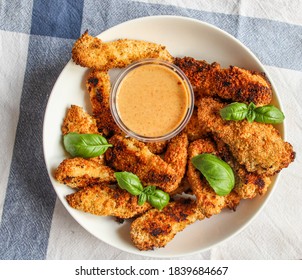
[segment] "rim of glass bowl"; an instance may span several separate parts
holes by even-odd
[[[114,120],[118,126],[126,135],[126,137],[131,137],[135,138],[140,141],[147,142],[156,142],[168,140],[174,137],[182,131],[189,121],[192,115],[194,107],[194,92],[192,87],[188,79],[181,69],[172,63],[163,60],[155,59],[144,59],[133,63],[126,67],[117,77],[111,89],[110,96],[110,109]],[[148,137],[140,135],[130,130],[123,122],[118,114],[117,105],[116,99],[119,86],[128,73],[138,67],[147,64],[158,64],[169,68],[176,72],[179,76],[185,83],[187,87],[189,100],[189,105],[185,116],[177,128],[166,134],[161,136],[155,137]]]

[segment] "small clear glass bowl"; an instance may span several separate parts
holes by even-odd
[[[133,63],[126,67],[117,77],[111,89],[110,98],[110,108],[112,116],[116,123],[119,127],[126,135],[126,137],[131,137],[135,138],[140,141],[147,142],[156,142],[168,140],[172,138],[178,134],[182,131],[189,121],[192,115],[194,107],[194,92],[192,87],[188,79],[185,75],[182,70],[175,65],[169,62],[161,60],[155,59],[145,59]],[[118,110],[117,101],[117,97],[120,85],[123,80],[127,75],[129,73],[136,68],[148,64],[154,64],[166,67],[174,71],[183,82],[187,89],[188,99],[188,106],[185,115],[177,127],[168,133],[160,136],[154,137],[149,137],[138,134],[133,131],[126,126],[119,114]]]

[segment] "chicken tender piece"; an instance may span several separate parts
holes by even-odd
[[[188,140],[191,142],[200,138],[206,135],[207,133],[207,132],[202,125],[200,125],[198,118],[198,109],[196,108],[194,108],[193,113],[188,123],[184,129],[184,131],[188,136]]]
[[[185,57],[183,58],[175,58],[174,63],[183,71],[190,81],[194,89],[199,92],[198,94],[202,96],[216,96],[226,100],[248,103],[252,102],[258,105],[265,105],[271,102],[273,94],[271,84],[264,73],[248,70],[234,66],[224,69],[217,63],[208,64],[207,62],[193,59],[195,58]]]
[[[219,214],[223,208],[228,207],[234,210],[238,204],[239,204],[240,200],[239,196],[234,193],[224,196],[220,196],[215,193],[206,180],[201,174],[200,171],[195,168],[191,162],[191,160],[193,157],[203,153],[209,153],[213,154],[217,156],[215,144],[211,141],[206,139],[200,139],[193,142],[189,145],[189,151],[188,173],[187,171],[188,180],[192,188],[193,193],[195,194],[198,206],[202,212],[206,217],[210,217],[213,215]]]
[[[66,199],[69,205],[73,208],[96,215],[103,216],[112,216],[124,219],[132,218],[136,216],[145,212],[151,208],[150,204],[146,202],[141,206],[138,205],[138,197],[130,194],[126,191],[119,188],[112,188],[105,185],[95,185],[90,187],[86,187],[74,193],[67,195]]]
[[[131,172],[135,174],[139,177],[143,184],[156,186],[167,192],[172,191],[177,188],[177,183],[178,177],[176,171],[158,155],[155,155],[151,153],[145,144],[132,138],[126,138],[120,135],[115,135],[110,138],[109,143],[113,145],[113,147],[107,150],[105,156],[107,162],[109,166],[116,170]]]
[[[96,120],[90,115],[86,112],[85,112],[83,108],[75,105],[71,105],[71,106],[68,110],[64,119],[63,124],[61,128],[63,135],[67,134],[71,132],[79,133],[83,134],[88,133],[96,134],[98,133],[98,129],[96,124]]]
[[[240,121],[226,121],[221,118],[218,111],[226,105],[211,98],[202,98],[199,104],[198,117],[200,121],[206,128],[227,145],[234,157],[240,165],[244,165],[248,172],[254,172],[268,176],[272,176],[288,166],[294,160],[295,154],[291,145],[291,144],[283,141],[277,129],[270,124],[259,123],[255,122],[250,123],[246,120]]]
[[[92,107],[93,114],[96,120],[98,129],[105,135],[109,136],[115,133],[121,133],[121,131],[115,122],[111,114],[109,101],[110,95],[110,89],[111,87],[109,74],[105,71],[99,71],[95,70],[90,73],[86,82],[86,87],[89,94]]]
[[[250,199],[254,198],[257,194],[264,195],[267,191],[271,183],[271,178],[267,176],[249,172],[235,160],[229,149],[225,143],[218,139],[215,139],[215,143],[217,147],[217,152],[221,158],[225,161],[230,165],[234,172],[235,178],[235,186],[233,190],[239,195],[241,199]]]
[[[187,160],[188,155],[187,151],[188,145],[188,138],[187,134],[183,133],[180,134],[172,138],[169,142],[167,150],[164,156],[164,160],[173,168],[177,175],[177,179],[175,184],[177,188],[178,187],[186,172]]]
[[[85,67],[102,70],[108,70],[114,68],[122,68],[138,60],[149,58],[156,58],[172,62],[174,60],[167,50],[166,47],[158,44],[137,40],[122,39],[110,42],[104,42],[100,39],[92,36],[86,31],[75,43],[72,50],[72,58],[75,63]]]
[[[81,188],[92,185],[102,183],[111,183],[116,182],[114,175],[114,171],[109,167],[104,165],[103,158],[94,158],[86,159],[77,157],[63,160],[58,167],[55,172],[55,179],[59,182],[67,185],[72,188]]]
[[[155,248],[165,247],[167,243],[173,239],[177,233],[183,230],[184,228],[198,220],[202,220],[205,216],[200,213],[196,207],[195,201],[187,199],[187,200],[182,199],[182,200],[171,202],[162,210],[152,209],[134,220],[131,225],[130,236],[135,246],[140,250],[151,250]]]

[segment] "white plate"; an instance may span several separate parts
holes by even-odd
[[[68,187],[60,184],[54,179],[53,172],[66,156],[62,144],[61,125],[67,109],[72,104],[81,106],[89,112],[91,111],[85,87],[85,81],[87,73],[87,69],[80,67],[70,61],[60,75],[51,93],[46,110],[43,131],[43,140],[45,159],[50,178],[58,197],[75,220],[89,232],[99,239],[121,250],[136,254],[153,257],[178,257],[204,251],[233,236],[243,229],[261,210],[276,187],[276,178],[265,196],[242,202],[238,207],[236,212],[225,210],[220,214],[193,224],[180,233],[164,248],[144,252],[134,248],[129,235],[129,223],[119,224],[111,217],[99,217],[73,209],[66,203],[65,196],[73,191]],[[132,20],[113,27],[98,36],[104,41],[108,41],[122,38],[146,40],[165,45],[173,56],[189,56],[209,62],[218,62],[224,67],[232,65],[265,72],[259,60],[240,42],[225,32],[209,24],[188,18],[172,16],[154,16]],[[280,106],[277,97],[276,91],[274,103]],[[283,135],[283,126],[278,127]]]

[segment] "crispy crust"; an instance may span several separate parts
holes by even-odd
[[[86,159],[77,157],[63,160],[58,167],[55,172],[55,177],[58,182],[65,184],[73,188],[81,188],[92,185],[100,183],[111,183],[116,182],[114,175],[114,171],[109,167],[104,165],[103,157],[97,158]]]
[[[154,43],[136,40],[122,39],[110,42],[104,42],[100,39],[92,36],[86,31],[75,43],[72,50],[72,58],[75,63],[85,67],[102,70],[108,70],[114,68],[122,68],[137,60],[148,58],[157,58],[172,62],[173,58],[165,48],[167,47]]]
[[[70,206],[76,209],[96,215],[103,216],[112,216],[117,217],[123,219],[131,218],[143,213],[151,208],[150,204],[146,202],[141,206],[138,205],[138,200],[137,196],[133,196],[126,191],[119,188],[112,188],[105,185],[95,185],[90,187],[86,187],[74,193],[67,195],[66,198],[67,201]]]
[[[104,135],[109,136],[115,133],[121,133],[121,131],[115,122],[112,116],[110,109],[109,96],[110,98],[110,89],[111,87],[109,74],[105,71],[94,70],[90,72],[86,82],[86,87],[90,97],[90,101],[92,106],[93,115],[96,120],[97,126],[99,131],[103,133]]]
[[[84,108],[75,105],[71,105],[71,106],[68,110],[65,117],[61,128],[63,135],[73,132],[85,134],[86,133],[98,133],[97,125],[96,124],[96,120],[86,112],[82,109]]]
[[[106,159],[109,166],[116,170],[132,172],[132,173],[136,174],[145,185],[153,185],[158,187],[167,192],[172,191],[177,188],[177,183],[178,177],[176,171],[166,162],[159,156],[151,153],[145,144],[132,138],[126,138],[120,135],[115,135],[108,140],[113,146],[112,148],[107,150],[105,154]]]
[[[234,66],[231,66],[226,69],[222,69],[218,63],[209,64],[205,61],[196,60],[190,57],[185,57],[183,58],[175,58],[174,63],[183,70],[190,81],[193,87],[202,96],[217,96],[223,99],[248,103],[253,102],[257,105],[264,105],[269,104],[272,100],[273,93],[272,92],[272,86],[264,73],[248,70]]]
[[[184,228],[198,220],[205,218],[196,208],[195,201],[187,199],[187,200],[182,199],[178,201],[171,202],[162,210],[152,209],[147,212],[133,221],[131,225],[130,236],[135,246],[140,250],[151,250],[155,248],[163,247],[174,238],[176,234],[184,229]]]
[[[283,141],[278,130],[269,124],[260,123],[254,122],[250,123],[246,120],[240,121],[224,121],[219,114],[219,110],[226,105],[211,98],[202,98],[199,103],[198,117],[200,122],[219,139],[225,143],[239,164],[244,165],[247,171],[271,176],[277,173],[282,169],[287,167],[295,158],[295,154],[292,147],[289,143]]]

